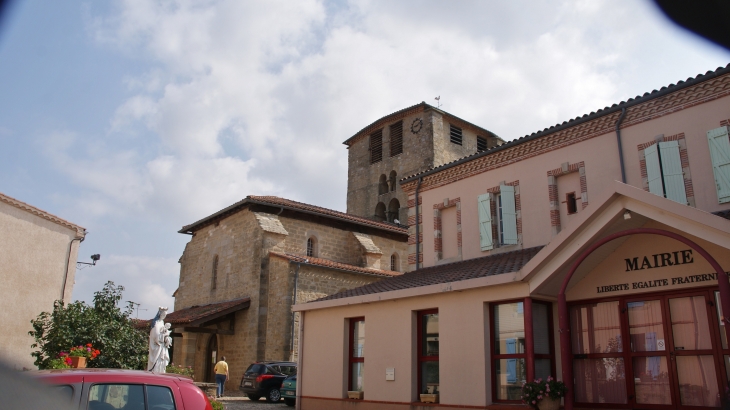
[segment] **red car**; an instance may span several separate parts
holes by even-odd
[[[39,380],[52,386],[60,394],[69,400],[71,408],[84,410],[212,410],[212,406],[204,393],[194,384],[192,379],[172,374],[159,375],[143,371],[111,369],[64,369],[62,370],[45,370],[34,372],[34,376]]]

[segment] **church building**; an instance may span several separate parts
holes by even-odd
[[[297,384],[297,407],[306,410],[422,409],[429,406],[450,409],[526,409],[520,398],[523,382],[553,376],[565,382],[568,392],[562,403],[565,409],[717,409],[727,405],[730,376],[730,319],[723,314],[730,311],[730,125],[730,65],[595,111],[508,142],[489,145],[417,172],[397,173],[398,202],[408,208],[398,212],[399,221],[408,220],[408,270],[404,274],[309,301],[297,301],[292,309],[299,314],[299,374]],[[365,162],[365,147],[360,147],[358,167],[372,167],[369,189],[350,184],[349,192],[368,200],[367,208],[348,204],[348,211],[366,213],[388,204],[373,195],[375,175],[388,175],[387,168]],[[404,132],[414,123],[429,124],[427,109],[403,121]],[[455,152],[464,147],[465,138],[440,141]],[[379,134],[367,127],[355,144]]]

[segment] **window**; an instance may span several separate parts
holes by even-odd
[[[680,154],[680,150],[678,141],[665,141],[650,146],[644,149],[648,184],[650,192],[674,201],[684,204],[688,204],[685,188],[684,176],[681,163]]]
[[[479,152],[487,150],[487,140],[485,137],[477,136],[477,152]]]
[[[352,318],[350,322],[349,353],[349,378],[348,389],[351,391],[364,391],[364,353],[365,331],[365,322],[364,318]]]
[[[378,185],[378,194],[380,195],[388,193],[389,189],[387,177],[386,178],[385,174],[381,174]]]
[[[403,121],[398,122],[390,126],[390,156],[392,157],[402,153],[403,151]]]
[[[450,141],[455,144],[460,145],[462,145],[463,137],[462,133],[462,129],[453,125],[450,125]]]
[[[390,262],[390,270],[393,271],[399,271],[399,266],[398,255],[395,253],[391,255]]]
[[[728,135],[728,126],[724,126],[707,132],[708,144],[710,151],[713,170],[719,203],[723,203],[730,202],[730,143]]]
[[[497,235],[497,245],[510,245],[518,243],[516,202],[515,197],[515,186],[501,185],[499,193],[493,194],[483,194],[478,197],[479,228],[480,236],[480,245],[482,251],[493,249],[495,244],[493,238],[495,232]],[[495,209],[494,210],[494,215],[491,207],[492,200],[494,200]],[[493,221],[496,229],[493,233]]]
[[[386,207],[384,203],[383,202],[379,202],[376,206],[375,210],[374,219],[377,221],[386,221]]]
[[[577,207],[577,203],[576,196],[575,192],[570,193],[566,194],[566,201],[565,201],[567,208],[567,213],[570,214],[574,214],[578,212]]]
[[[393,198],[389,203],[388,207],[387,218],[388,222],[397,223],[399,223],[399,216],[400,206],[399,201],[395,198]]]
[[[74,394],[74,388],[69,385],[57,385],[52,387],[52,389],[56,394],[58,396],[67,402],[71,402]]]
[[[155,409],[156,410],[175,410],[175,405],[172,392],[170,388],[163,386],[143,385],[121,384],[94,384],[89,391],[89,399],[88,410],[110,410],[114,409],[135,410]]]
[[[217,285],[217,281],[218,265],[219,260],[218,255],[215,255],[214,258],[212,268],[212,282],[211,289],[216,289]]]
[[[307,242],[306,255],[310,257],[315,257],[316,255],[316,239],[312,237],[311,237],[307,239]]]
[[[377,131],[370,135],[370,148],[369,146],[370,154],[370,162],[371,164],[379,162],[382,160],[382,129]]]
[[[419,393],[430,394],[439,393],[439,332],[438,309],[423,311],[417,313],[418,351],[418,377]]]
[[[397,174],[395,170],[393,170],[390,172],[389,179],[390,191],[393,192],[396,190],[397,180]]]

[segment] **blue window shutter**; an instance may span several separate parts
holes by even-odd
[[[518,243],[517,229],[515,193],[515,187],[503,185],[499,187],[502,200],[502,215],[503,219],[502,223],[504,242],[505,245],[516,244]]]
[[[517,381],[516,366],[517,359],[507,359],[507,382],[513,383]],[[516,353],[516,339],[512,338],[513,339],[506,339],[506,354],[512,354]]]
[[[490,201],[490,194],[483,194],[478,197],[479,230],[480,234],[480,243],[482,251],[493,249],[492,226],[492,223]]]
[[[645,160],[646,166],[648,183],[650,192],[660,196],[664,196],[664,191],[662,183],[661,173],[658,148],[656,144],[654,144],[644,149]]]
[[[719,128],[711,130],[707,132],[708,143],[709,147],[719,203],[723,203],[730,202],[730,142],[728,138],[728,127],[724,126]]]
[[[680,150],[678,141],[669,141],[658,143],[659,147],[666,198],[683,204],[687,204],[687,200],[684,182],[684,176],[681,163],[680,154]]]

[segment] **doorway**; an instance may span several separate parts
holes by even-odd
[[[217,343],[217,337],[214,333],[213,335],[211,335],[209,340],[207,349],[205,370],[206,374],[205,381],[209,383],[215,383],[215,374],[214,369],[217,362],[217,352],[218,348]]]
[[[728,357],[727,344],[721,334],[725,332],[719,320],[717,294],[713,289],[630,296],[591,302],[578,302],[570,307],[576,405],[596,408],[605,406],[638,409],[703,409],[720,407],[720,396],[725,384],[725,363]]]

